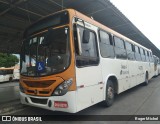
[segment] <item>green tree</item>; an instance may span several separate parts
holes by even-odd
[[[19,58],[18,60],[17,56],[11,54],[1,53],[0,54],[0,67],[11,67],[16,65],[14,64],[16,64],[19,62]]]

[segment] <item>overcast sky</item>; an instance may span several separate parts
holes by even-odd
[[[160,49],[160,0],[109,0],[129,19],[146,37],[156,46]]]

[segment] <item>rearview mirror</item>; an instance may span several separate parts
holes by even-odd
[[[90,31],[85,29],[83,32],[83,43],[89,43],[90,35]]]

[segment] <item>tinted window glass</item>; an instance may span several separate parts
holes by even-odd
[[[121,38],[115,37],[114,36],[115,44],[116,47],[124,49],[124,44],[123,40],[119,39]]]
[[[137,46],[135,46],[135,57],[137,61],[141,61],[141,57],[139,47]]]
[[[38,32],[42,30],[45,30],[47,28],[53,27],[61,25],[64,25],[69,23],[69,13],[66,11],[65,11],[49,16],[48,17],[41,20],[40,20],[29,27],[27,29],[25,32],[24,37],[28,36],[34,33]]]
[[[114,58],[115,54],[114,56],[114,50],[113,45],[111,45],[112,40],[111,42],[110,39],[110,35],[107,33],[103,31],[99,31],[100,41],[100,49],[102,57],[109,58]]]
[[[153,62],[154,61],[153,58],[151,51],[149,54],[149,58],[150,62]]]
[[[130,43],[126,41],[125,40],[125,44],[127,52],[127,56],[129,60],[135,60],[135,56],[133,48],[133,45]]]
[[[149,56],[148,51],[145,50],[146,61],[149,62],[149,57],[148,54]]]
[[[4,71],[2,70],[0,70],[0,75],[4,75]]]
[[[124,45],[124,41],[119,38],[115,37],[114,36],[115,46],[115,50],[116,58],[125,59],[127,58],[126,49],[125,51]]]
[[[125,42],[126,50],[132,51],[132,48],[131,43],[127,42]]]
[[[24,41],[23,44],[21,54],[21,74],[27,76],[44,76],[62,72],[63,71],[67,69],[70,63],[70,61],[69,34],[70,34],[69,27],[65,26],[67,27],[56,28],[58,29],[53,29],[30,38]],[[40,64],[41,66],[41,68],[37,68],[39,67]]]
[[[89,42],[87,43],[83,43],[83,34],[84,28],[79,26],[78,27],[80,31],[80,36],[82,49],[82,53],[81,56],[77,55],[76,58],[76,62],[77,66],[86,66],[97,65],[99,62],[98,52],[97,48],[96,37],[95,33],[93,31],[89,30],[90,34]],[[86,30],[88,30],[87,28]]]
[[[143,49],[141,47],[140,50],[142,61],[146,61],[145,55],[143,54],[145,54]]]

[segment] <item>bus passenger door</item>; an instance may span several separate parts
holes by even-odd
[[[98,52],[97,41],[96,32],[94,32],[94,30],[89,29],[79,26],[77,26],[77,34],[79,41],[75,41],[75,48],[77,42],[78,49],[76,49],[76,77],[77,91],[76,95],[77,99],[77,111],[81,110],[99,102],[102,101],[103,97],[103,87],[101,71],[99,56]]]
[[[130,88],[130,84],[129,71],[128,61],[126,60],[120,60],[118,61],[122,64],[120,64],[120,70],[119,68],[120,72],[120,75],[118,80],[120,85],[121,85],[122,92],[123,91],[124,91]],[[123,86],[123,90],[122,88]],[[117,64],[118,66],[118,63]]]
[[[137,62],[135,61],[133,61],[129,60],[128,63],[129,67],[129,71],[130,83],[130,88],[136,86],[137,84],[137,73],[138,69],[136,67]]]

